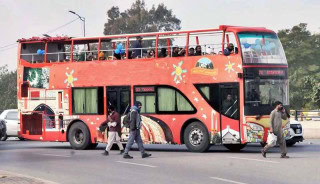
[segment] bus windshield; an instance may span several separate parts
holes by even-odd
[[[287,64],[287,62],[284,51],[279,39],[276,34],[270,33],[262,33],[258,32],[260,33],[238,33],[239,40],[240,40],[243,59],[244,63],[275,64]]]

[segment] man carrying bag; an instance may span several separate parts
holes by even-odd
[[[282,103],[278,101],[276,101],[275,104],[275,109],[271,112],[270,117],[270,132],[268,136],[268,144],[261,150],[262,156],[266,158],[266,156],[267,150],[275,145],[274,141],[276,138],[276,141],[280,146],[281,154],[281,158],[288,158],[290,157],[285,154],[287,154],[286,143],[283,133],[282,126],[282,120],[286,120],[287,118],[287,114],[284,109]],[[275,135],[276,137],[277,138],[271,136],[274,136]]]

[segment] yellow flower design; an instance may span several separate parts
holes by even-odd
[[[75,81],[77,81],[77,78],[73,77],[72,75],[74,72],[74,70],[72,70],[69,75],[67,72],[65,73],[67,77],[67,79],[65,79],[64,83],[67,83],[67,89],[71,84],[72,88],[74,86],[73,83]]]

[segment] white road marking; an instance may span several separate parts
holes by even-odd
[[[221,178],[217,177],[211,177],[209,178],[213,179],[226,182],[238,184],[247,184],[245,183],[239,182],[231,180]]]
[[[136,163],[121,161],[117,161],[115,162],[126,164],[136,165],[141,166],[154,168],[158,166],[156,166],[149,165]]]
[[[239,159],[252,161],[265,162],[269,163],[273,163],[277,164],[281,162],[271,161],[266,160],[254,159],[247,158],[235,157],[228,157],[234,159]]]
[[[40,155],[49,156],[62,157],[67,157],[68,158],[72,156],[62,155],[61,155],[47,154],[38,154]]]

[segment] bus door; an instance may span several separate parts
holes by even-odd
[[[240,118],[239,103],[239,84],[237,83],[223,83],[219,85],[220,103],[220,128],[221,126],[220,132],[222,144],[239,144],[241,139],[240,138],[240,121],[239,116]]]
[[[125,113],[129,112],[130,108],[131,97],[130,96],[131,93],[130,86],[107,86],[107,108],[109,105],[113,105],[114,106],[116,111],[121,115],[122,115]]]

